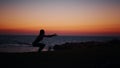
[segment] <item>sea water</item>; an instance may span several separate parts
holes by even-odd
[[[120,36],[56,36],[54,37],[48,38],[44,38],[42,42],[42,43],[46,44],[46,47],[44,48],[46,48],[50,46],[59,45],[63,44],[67,42],[81,42],[85,41],[83,42],[88,41],[106,41],[114,39],[120,39]],[[19,47],[19,48],[23,47],[21,48],[26,47],[30,47],[28,48],[32,47],[32,43],[35,39],[37,36],[33,35],[0,35],[0,48],[7,47]]]
[[[59,44],[57,45],[63,44],[67,42],[81,42],[85,41],[83,42],[88,41],[105,41],[115,39],[120,39],[120,36],[57,36],[49,38],[44,38],[42,42],[42,43],[46,43],[44,44],[53,46],[57,44]],[[6,47],[15,46],[21,47],[28,46],[32,46],[32,42],[34,41],[37,36],[31,35],[0,35],[0,47],[5,46],[3,47],[8,46]]]

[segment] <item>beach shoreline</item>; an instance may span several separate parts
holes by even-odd
[[[120,52],[120,41],[118,40],[110,40],[112,41],[98,42],[90,42],[74,43],[66,43],[61,45],[57,45],[53,48],[56,50],[54,51],[42,51],[41,53],[35,52],[31,52],[15,53],[6,53],[0,52],[0,56],[1,56],[0,60],[1,65],[6,65],[10,67],[18,67],[16,66],[25,67],[38,67],[51,68],[49,67],[56,68],[65,68],[63,67],[70,68],[76,67],[87,68],[107,68],[111,67],[114,68],[119,66],[120,62],[119,54]],[[59,46],[58,49],[56,46]]]

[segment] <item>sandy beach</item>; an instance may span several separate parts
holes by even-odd
[[[1,52],[0,55],[0,61],[1,65],[3,65],[5,67],[32,67],[36,68],[40,67],[47,68],[73,68],[77,67],[84,68],[119,68],[120,60],[119,56],[120,52],[120,45],[119,47],[120,43],[119,40],[113,40],[111,41],[103,42],[97,43],[99,42],[94,42],[94,45],[93,42],[92,42],[88,44],[88,43],[89,42],[84,42],[82,46],[81,45],[76,45],[79,43],[66,43],[57,48],[63,47],[61,49],[57,49],[56,47],[55,51],[44,51],[40,53],[36,52],[31,52],[15,53],[5,53]],[[68,48],[64,47],[66,46],[71,47],[69,48]],[[86,43],[86,47],[83,47],[83,45],[85,45]],[[87,44],[88,45],[90,46],[88,48]],[[58,46],[60,45],[57,45],[54,47]],[[71,46],[74,48],[70,49],[71,48],[72,47]],[[79,46],[79,48],[77,47]]]

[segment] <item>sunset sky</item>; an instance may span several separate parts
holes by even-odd
[[[0,34],[14,34],[36,35],[38,34],[40,29],[45,29],[46,33],[49,34],[56,33],[59,35],[120,35],[120,1],[118,0],[0,0]]]

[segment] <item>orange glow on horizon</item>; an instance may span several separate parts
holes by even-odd
[[[71,2],[67,3],[66,1],[65,3],[59,2],[61,3],[55,2],[49,2],[45,1],[45,3],[37,2],[37,3],[26,3],[22,5],[20,4],[3,4],[3,6],[0,6],[0,34],[21,34],[32,35],[36,35],[38,34],[40,29],[45,29],[46,33],[47,34],[56,33],[59,35],[120,35],[120,14],[120,9],[118,5],[111,4],[107,3],[98,4],[94,3],[90,3],[74,2],[75,3]]]

